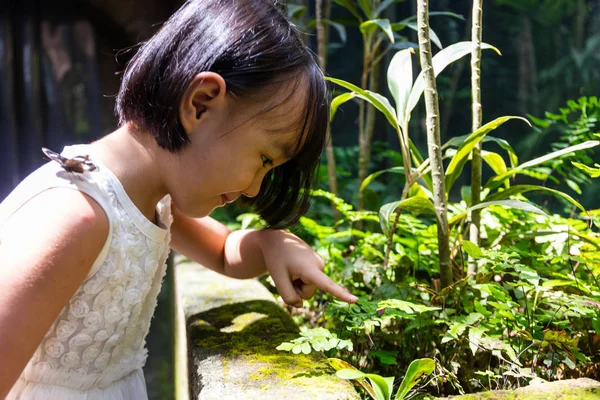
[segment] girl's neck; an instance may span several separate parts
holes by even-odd
[[[151,221],[155,222],[155,211],[157,203],[168,193],[163,183],[158,157],[165,151],[160,149],[151,135],[133,131],[127,124],[92,144],[101,161],[120,181],[129,197],[138,209]]]

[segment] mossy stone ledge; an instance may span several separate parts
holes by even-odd
[[[539,400],[600,400],[600,382],[586,378],[579,378],[531,385],[513,390],[506,390],[490,391],[459,396],[453,396],[449,398],[443,398],[449,400]]]
[[[360,398],[350,382],[338,379],[323,357],[317,354],[297,355],[276,350],[276,346],[298,336],[298,328],[289,315],[278,305],[270,292],[257,280],[236,280],[225,277],[180,257],[175,257],[176,333],[176,399],[220,400],[235,399],[287,399],[352,400]]]

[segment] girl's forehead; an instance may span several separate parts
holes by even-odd
[[[302,128],[306,108],[307,90],[306,86],[298,82],[290,82],[282,84],[278,91],[264,101],[261,106],[262,121],[270,125],[271,130],[280,130],[284,129],[288,131],[295,126],[297,130]]]

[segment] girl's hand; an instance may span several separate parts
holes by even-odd
[[[325,263],[322,258],[303,241],[293,234],[282,230],[269,230],[260,231],[261,238],[260,244],[266,266],[282,298],[287,304],[297,307],[302,307],[302,299],[307,299],[312,297],[319,288],[348,303],[355,303],[359,299],[333,281],[323,273]]]

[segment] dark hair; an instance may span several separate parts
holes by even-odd
[[[284,227],[293,224],[308,210],[310,198],[309,189],[312,184],[326,138],[328,111],[328,96],[323,74],[316,62],[314,56],[302,41],[299,33],[282,12],[280,4],[272,0],[189,0],[174,14],[150,40],[144,43],[126,67],[115,107],[120,126],[130,121],[139,129],[151,133],[160,147],[176,153],[189,143],[189,139],[180,122],[178,112],[183,95],[191,80],[200,72],[209,71],[220,74],[225,80],[228,93],[243,100],[264,92],[267,85],[301,75],[308,86],[302,121],[300,139],[304,144],[290,161],[270,171],[265,178],[257,197],[248,201],[271,227]]]

